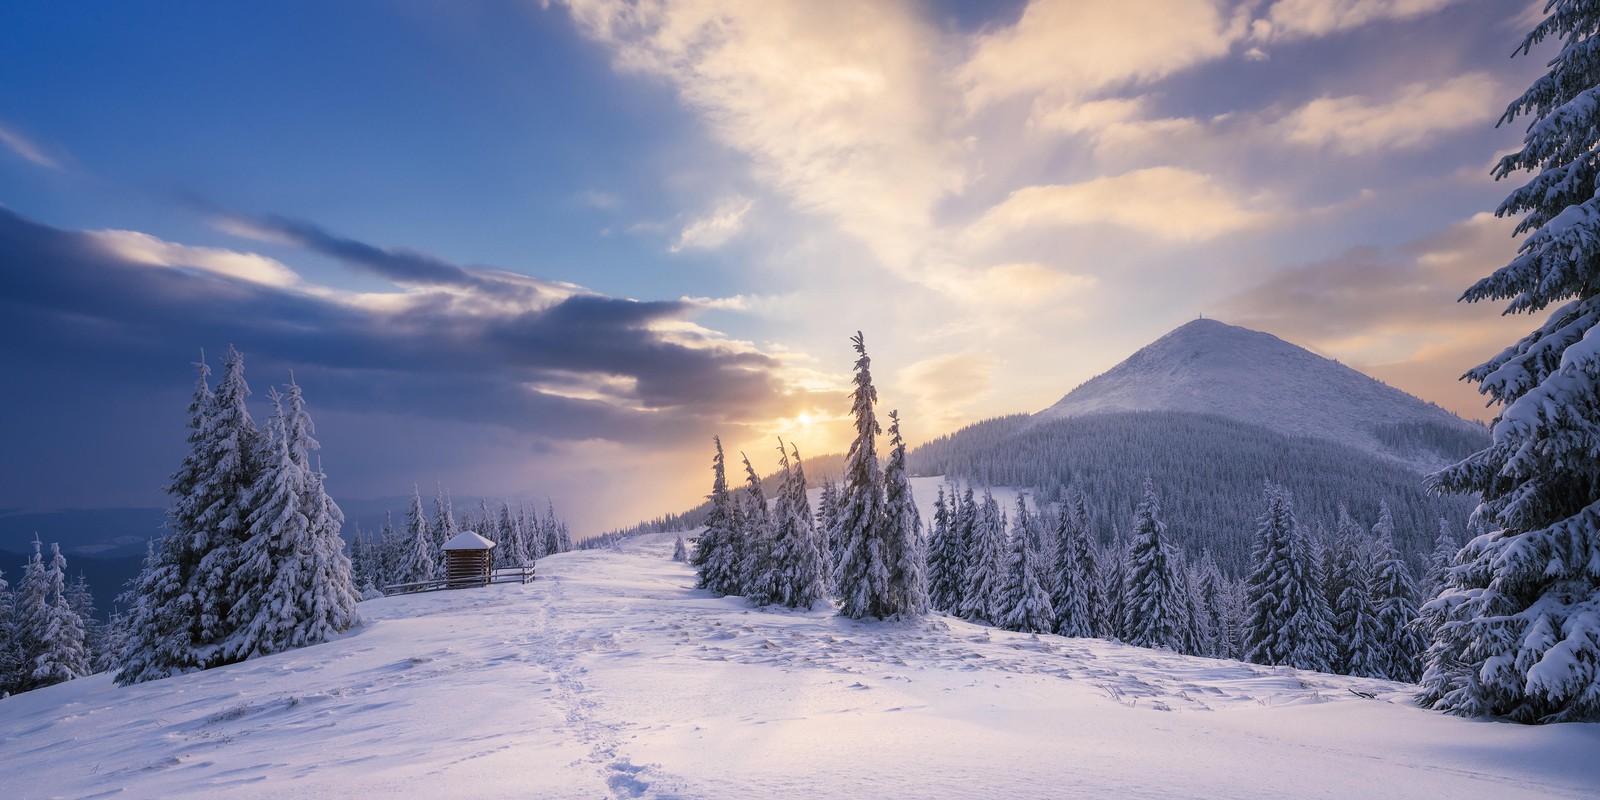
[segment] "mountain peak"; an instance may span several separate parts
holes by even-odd
[[[1183,411],[1219,415],[1289,434],[1335,440],[1428,471],[1452,461],[1426,440],[1481,435],[1480,428],[1436,406],[1270,334],[1203,318],[1185,323],[1135,353],[1110,370],[1082,384],[1036,417],[1046,419],[1123,411]]]

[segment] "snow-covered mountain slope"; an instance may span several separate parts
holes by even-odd
[[[1429,472],[1455,459],[1463,443],[1480,445],[1488,439],[1483,428],[1350,368],[1271,335],[1205,318],[1187,323],[1140,350],[1110,370],[1082,384],[1036,418],[1053,419],[1117,411],[1176,411],[1214,414],[1257,425],[1285,434],[1331,439]]]
[[[362,605],[371,622],[342,640],[204,672],[120,689],[100,675],[0,700],[0,795],[7,797],[447,797],[632,798],[1480,797],[1531,798],[1591,797],[1600,780],[1600,725],[1517,726],[1464,720],[1417,709],[1403,685],[1173,655],[1096,641],[1006,633],[940,617],[909,625],[847,622],[825,608],[810,612],[765,611],[693,590],[691,570],[668,559],[672,533],[632,539],[621,551],[581,551],[544,559],[537,582],[377,600]]]

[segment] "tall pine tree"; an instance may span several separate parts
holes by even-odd
[[[1429,649],[1420,700],[1433,708],[1463,715],[1493,715],[1523,722],[1600,720],[1600,457],[1600,336],[1590,334],[1600,321],[1600,107],[1600,6],[1592,0],[1548,0],[1544,16],[1518,48],[1525,55],[1550,38],[1561,44],[1544,74],[1505,110],[1502,125],[1526,116],[1529,122],[1522,149],[1503,158],[1493,171],[1497,180],[1530,170],[1538,174],[1511,193],[1495,212],[1499,216],[1523,215],[1515,232],[1528,235],[1511,262],[1466,290],[1463,301],[1510,301],[1506,313],[1535,313],[1551,309],[1544,323],[1511,347],[1465,374],[1499,407],[1489,447],[1432,476],[1433,485],[1444,490],[1481,493],[1477,518],[1491,529],[1468,543],[1443,593],[1433,603],[1440,620]]]
[[[1324,671],[1329,668],[1328,642],[1331,637],[1327,616],[1327,603],[1315,574],[1317,569],[1308,550],[1310,545],[1295,520],[1292,500],[1285,489],[1268,483],[1265,490],[1267,507],[1260,519],[1253,556],[1254,566],[1246,585],[1246,627],[1245,658],[1255,663]]]
[[[1335,672],[1362,677],[1379,677],[1381,671],[1376,663],[1381,656],[1375,628],[1375,610],[1371,594],[1372,565],[1365,534],[1341,504],[1334,544],[1331,550],[1332,571],[1327,595],[1333,598],[1333,620],[1336,661],[1331,666]],[[1389,514],[1386,504],[1382,513]]]
[[[906,470],[906,448],[901,433],[898,412],[891,410],[889,434],[890,456],[884,470],[884,525],[886,537],[886,559],[890,568],[890,601],[893,617],[908,618],[924,615],[928,609],[928,595],[926,573],[926,541],[922,538],[920,517]]]
[[[724,452],[719,437],[714,437],[715,453],[713,460],[713,487],[708,497],[711,506],[705,527],[699,537],[692,561],[698,572],[698,586],[718,595],[737,594],[739,557],[734,502],[729,492],[726,478]]]
[[[1164,538],[1165,525],[1159,518],[1159,503],[1149,477],[1144,481],[1143,496],[1135,512],[1130,546],[1128,571],[1125,582],[1125,640],[1130,644],[1145,647],[1183,650],[1185,629],[1187,593],[1176,564],[1176,554]]]
[[[944,611],[954,611],[961,575],[959,570],[961,558],[951,524],[951,514],[942,485],[938,491],[934,506],[934,515],[928,540],[928,569],[930,604],[933,608]]]
[[[1075,493],[1068,506],[1062,509],[1057,529],[1058,546],[1051,591],[1052,606],[1055,614],[1054,631],[1064,636],[1087,637],[1095,635],[1093,611],[1091,607],[1091,590],[1096,580],[1096,570],[1088,526],[1089,520],[1086,498],[1080,493]]]
[[[1418,613],[1410,570],[1395,549],[1391,537],[1381,537],[1373,542],[1375,569],[1372,576],[1370,592],[1375,606],[1374,631],[1376,657],[1374,676],[1411,683],[1420,675],[1420,660],[1425,644],[1418,622]]]
[[[258,479],[251,492],[253,511],[249,519],[249,536],[241,546],[235,578],[238,601],[231,607],[229,621],[232,632],[220,654],[224,661],[238,661],[323,641],[352,626],[357,596],[339,534],[343,514],[325,492],[321,472],[312,466],[310,454],[319,447],[309,415],[305,412],[301,390],[292,378],[285,395],[271,392],[275,411],[261,458]]]
[[[399,557],[394,578],[397,583],[415,583],[434,579],[438,571],[435,540],[418,488],[414,485],[413,497],[407,512],[405,530],[400,540],[403,546],[398,549]]]
[[[774,510],[775,541],[772,558],[773,572],[768,581],[774,586],[773,601],[791,608],[810,608],[824,597],[826,564],[823,542],[816,532],[806,495],[806,481],[798,450],[794,448],[792,462],[781,441],[779,447],[783,481]]]
[[[887,618],[898,612],[891,584],[891,532],[884,511],[883,474],[877,459],[876,436],[882,432],[874,412],[877,396],[870,371],[871,361],[865,350],[863,337],[859,331],[851,340],[858,357],[855,366],[852,412],[855,419],[856,435],[847,454],[843,492],[843,511],[840,526],[842,548],[835,570],[835,589],[839,596],[839,613],[854,620],[866,617]]]
[[[972,547],[960,612],[963,617],[974,621],[996,624],[1001,616],[1006,573],[1008,544],[999,506],[989,489],[985,489],[983,501],[974,514]]]
[[[747,474],[746,493],[741,499],[744,510],[741,539],[744,543],[742,560],[739,566],[741,593],[754,605],[768,605],[778,601],[777,595],[779,579],[774,570],[775,531],[773,515],[759,478],[747,456],[740,454]]]
[[[1028,517],[1025,496],[1018,494],[1016,521],[1007,557],[1006,576],[997,621],[1000,626],[1009,630],[1027,632],[1050,632],[1055,624],[1055,614],[1049,595],[1038,581],[1037,562],[1039,558],[1034,539],[1028,532]]]

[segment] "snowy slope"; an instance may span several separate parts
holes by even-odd
[[[1416,709],[1402,685],[1172,655],[1097,641],[1011,634],[938,617],[911,626],[842,621],[825,609],[804,613],[768,612],[694,591],[690,569],[668,560],[672,533],[635,539],[620,552],[574,552],[544,559],[538,582],[371,601],[362,605],[372,622],[341,641],[120,690],[99,675],[0,701],[0,797],[379,797],[699,798],[1364,797],[1591,798],[1600,782],[1600,724],[1529,727],[1468,721]]]
[[[1381,440],[1375,429],[1381,425],[1415,425],[1488,437],[1478,427],[1446,411],[1345,366],[1268,334],[1203,318],[1185,324],[1137,352],[1107,372],[1082,384],[1035,418],[1051,419],[1117,411],[1180,411],[1216,414],[1288,434],[1333,439],[1427,472],[1454,460],[1426,449],[1400,448]]]

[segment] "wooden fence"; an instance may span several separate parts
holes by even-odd
[[[514,582],[525,584],[532,582],[535,578],[535,564],[494,568],[485,574],[394,584],[383,587],[385,595],[403,594],[489,585],[493,583],[509,583]]]

